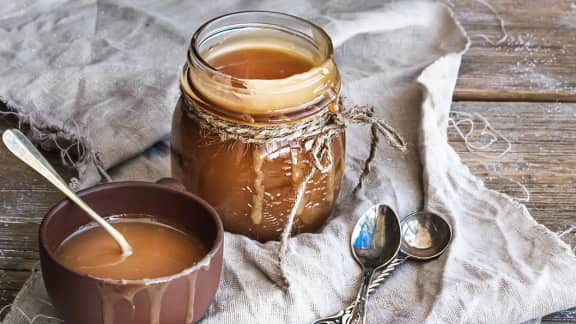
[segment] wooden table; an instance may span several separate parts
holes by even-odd
[[[512,144],[507,154],[497,157],[506,147],[502,137],[483,154],[470,152],[454,128],[449,129],[450,143],[474,173],[484,179],[487,186],[506,193],[520,200],[527,200],[526,205],[537,220],[555,232],[561,232],[576,224],[576,97],[576,2],[569,0],[489,0],[497,13],[503,18],[508,38],[499,44],[495,42],[503,36],[498,20],[490,9],[477,0],[461,0],[453,4],[457,16],[472,37],[472,47],[464,57],[460,76],[454,96],[453,110],[455,121],[461,120],[466,112],[477,121],[476,127],[482,126],[480,114]],[[38,260],[37,229],[41,218],[52,204],[63,197],[31,170],[21,164],[0,145],[0,307],[10,303]],[[548,315],[544,323],[576,323],[576,309]],[[0,119],[0,130],[16,126],[16,120],[9,118]],[[569,244],[576,245],[576,232],[562,237]],[[58,156],[54,154],[49,156],[53,163],[60,165]],[[71,177],[72,171],[60,166],[59,170]],[[469,138],[472,144],[483,139],[473,136]],[[529,198],[522,185],[529,191]]]

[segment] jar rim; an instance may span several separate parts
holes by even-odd
[[[235,16],[240,16],[250,14],[262,14],[291,19],[294,21],[302,23],[310,27],[316,32],[320,34],[322,39],[326,41],[325,53],[322,53],[322,59],[319,65],[325,64],[329,60],[333,59],[333,53],[334,51],[331,39],[327,32],[320,26],[306,19],[290,14],[272,11],[260,10],[249,10],[245,11],[241,11],[224,14],[211,19],[202,24],[194,33],[191,39],[189,49],[187,55],[188,64],[192,64],[193,61],[198,63],[197,67],[206,72],[212,73],[217,76],[225,77],[233,81],[235,80],[240,81],[244,79],[233,76],[216,69],[205,60],[200,53],[199,48],[200,43],[203,39],[200,38],[201,34],[207,30],[211,25],[222,20]]]

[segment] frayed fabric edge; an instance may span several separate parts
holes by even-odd
[[[86,139],[81,135],[80,125],[75,120],[71,119],[67,120],[59,127],[55,125],[48,125],[43,122],[38,123],[37,117],[30,113],[23,113],[22,110],[8,99],[0,96],[0,101],[4,104],[6,109],[0,109],[0,117],[11,116],[16,117],[18,121],[17,128],[22,130],[25,126],[30,129],[26,133],[32,142],[40,146],[43,150],[47,151],[54,148],[58,150],[61,161],[63,165],[76,170],[77,176],[69,179],[69,186],[76,191],[82,189],[80,178],[83,173],[90,167],[94,167],[97,171],[101,179],[110,182],[111,178],[107,172],[101,157],[101,153],[93,150]],[[62,144],[63,140],[66,144]]]

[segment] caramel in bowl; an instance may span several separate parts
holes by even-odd
[[[67,199],[63,200],[50,210],[41,224],[39,234],[41,266],[46,289],[58,313],[68,323],[99,324],[174,324],[197,322],[204,314],[213,300],[220,281],[223,255],[223,229],[221,221],[213,208],[201,199],[184,191],[171,180],[165,180],[160,184],[141,182],[122,182],[100,185],[78,192],[79,196],[102,215],[116,215],[112,222],[134,246],[134,254],[121,261],[113,241],[92,224],[88,216]],[[94,242],[99,242],[98,247],[94,247]]]

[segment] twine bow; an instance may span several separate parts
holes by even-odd
[[[334,161],[331,143],[332,138],[343,131],[350,124],[369,124],[371,128],[371,138],[369,155],[365,161],[364,166],[353,192],[355,194],[361,189],[364,181],[370,172],[372,162],[374,159],[381,134],[392,147],[402,152],[406,151],[406,143],[396,130],[383,120],[376,117],[374,107],[368,106],[353,106],[352,108],[334,112],[327,109],[313,116],[293,124],[274,124],[256,125],[239,123],[227,120],[205,111],[188,100],[185,106],[187,114],[198,122],[201,127],[216,133],[221,141],[236,140],[244,143],[259,144],[300,140],[316,136],[312,148],[313,166],[297,188],[295,201],[281,235],[278,257],[282,281],[279,286],[286,289],[289,285],[284,268],[284,260],[288,247],[289,239],[297,212],[306,190],[307,183],[312,179],[316,172],[325,173],[333,168]]]
[[[339,112],[332,112],[333,123],[327,123],[320,132],[321,136],[315,140],[312,152],[313,160],[315,168],[322,173],[325,173],[332,168],[333,161],[330,140],[337,134],[345,129],[349,123],[363,124],[367,124],[371,125],[371,143],[369,156],[365,162],[365,166],[358,183],[354,190],[354,194],[361,188],[363,180],[369,172],[371,162],[374,158],[380,135],[384,136],[388,143],[394,148],[402,152],[406,152],[406,144],[403,138],[398,134],[396,130],[383,120],[375,117],[374,107],[368,106],[355,106],[350,109]],[[325,155],[328,161],[323,165],[321,161]]]

